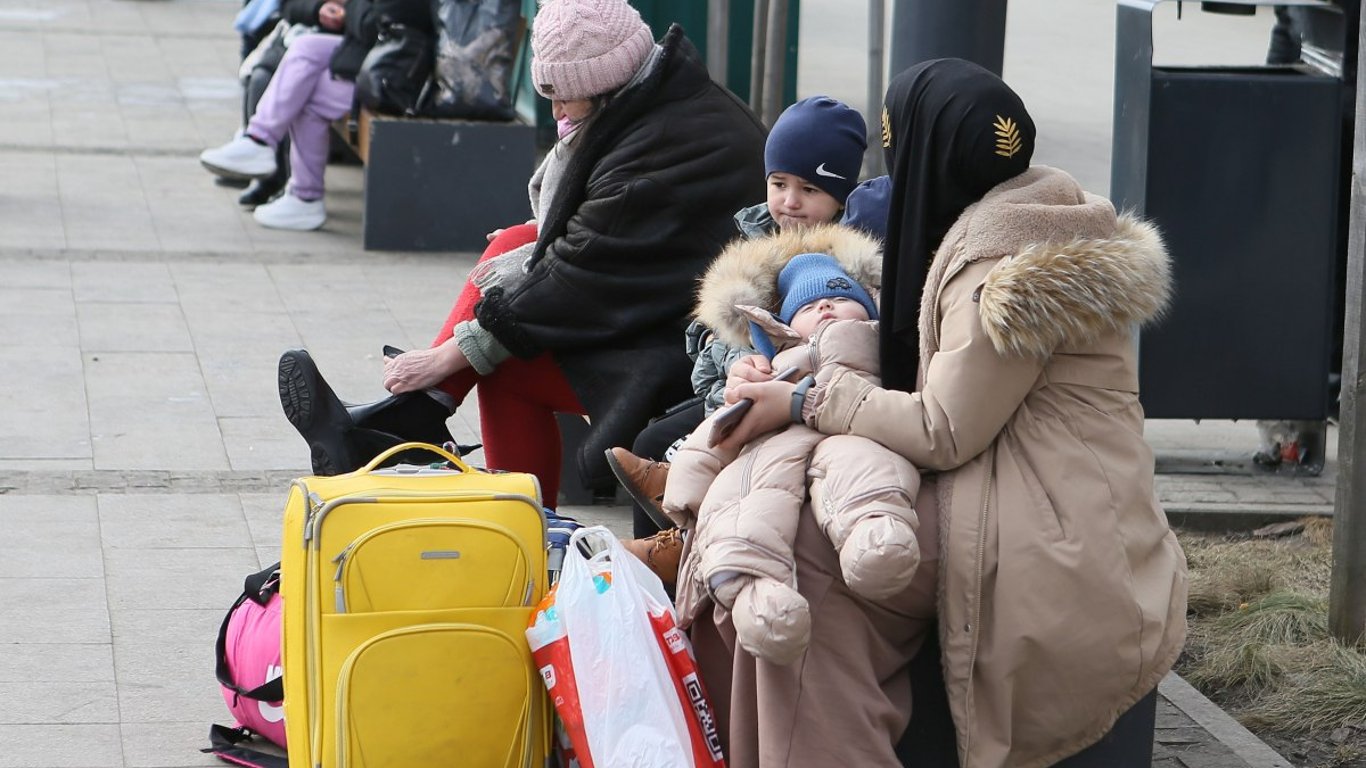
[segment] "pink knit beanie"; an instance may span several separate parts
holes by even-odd
[[[644,63],[654,44],[653,36],[637,11],[624,0],[548,0],[538,11],[533,22],[531,67],[534,87],[542,96],[557,100],[585,99],[612,92],[629,82]]]

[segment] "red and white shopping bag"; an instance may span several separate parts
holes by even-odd
[[[560,581],[538,608],[526,633],[535,659],[572,749],[560,752],[563,764],[575,759],[582,768],[628,765],[640,768],[725,768],[716,725],[687,637],[676,627],[674,610],[657,576],[630,554],[607,529],[599,526],[576,531],[568,548]],[[585,540],[593,556],[584,556],[579,540]]]

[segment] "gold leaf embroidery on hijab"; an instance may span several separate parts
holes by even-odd
[[[1022,142],[1019,132],[1018,126],[1013,119],[997,116],[993,125],[997,137],[995,154],[1008,158],[1012,157],[1022,148]]]
[[[881,118],[881,124],[882,144],[884,148],[891,148],[891,125],[888,110],[884,107]]]

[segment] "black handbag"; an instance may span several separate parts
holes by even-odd
[[[420,114],[434,117],[505,121],[515,118],[513,77],[517,48],[525,26],[520,12],[521,0],[430,0],[436,36],[433,83],[419,110]]]
[[[378,39],[367,55],[356,78],[356,98],[359,103],[376,112],[409,116],[416,114],[420,97],[432,72],[434,47],[432,37],[425,31],[402,23],[383,22],[380,27]]]

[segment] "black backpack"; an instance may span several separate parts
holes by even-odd
[[[415,115],[420,95],[432,73],[434,44],[431,34],[417,27],[400,23],[386,21],[381,24],[378,40],[367,55],[356,78],[356,98],[358,103],[376,112],[405,116]]]

